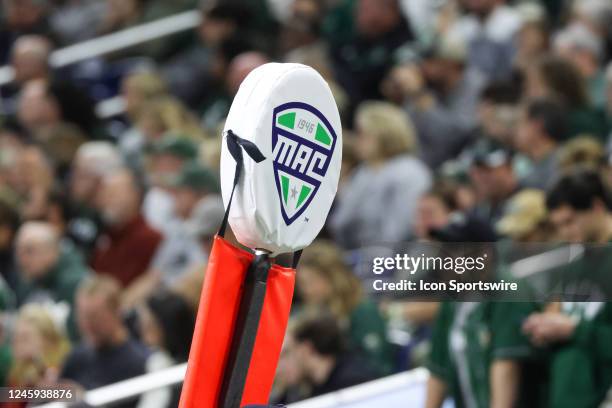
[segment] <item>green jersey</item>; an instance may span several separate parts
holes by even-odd
[[[551,357],[550,370],[550,407],[559,408],[584,408],[597,407],[604,399],[608,390],[612,384],[612,304],[601,302],[565,302],[562,307],[563,312],[577,319],[578,323],[574,334],[570,340],[554,349]]]
[[[524,319],[537,308],[532,303],[444,302],[441,307],[433,332],[432,345],[428,367],[431,373],[444,381],[447,385],[457,408],[489,408],[490,392],[489,387],[490,379],[489,374],[491,363],[496,359],[527,359],[534,354],[528,340],[521,332],[521,326]]]

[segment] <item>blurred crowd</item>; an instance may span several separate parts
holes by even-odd
[[[381,243],[422,242],[610,242],[612,233],[612,1],[601,0],[2,0],[0,14],[0,175],[0,385],[39,386],[61,383],[88,390],[186,361],[208,254],[224,212],[218,174],[224,120],[242,80],[256,67],[271,61],[304,63],[315,68],[329,83],[341,114],[344,138],[342,171],[338,195],[320,239],[305,251],[298,269],[293,314],[280,359],[273,401],[289,403],[425,364],[432,374],[428,383],[427,408],[439,408],[446,397],[453,397],[457,407],[597,407],[612,384],[612,310],[609,304],[592,302],[536,304],[408,302],[374,295],[355,268],[355,256]],[[191,9],[201,14],[201,22],[194,28],[66,65],[57,50]],[[176,407],[180,386],[149,392],[123,406]]]

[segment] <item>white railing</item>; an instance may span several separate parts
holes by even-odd
[[[102,407],[141,395],[148,392],[180,383],[184,380],[187,364],[183,363],[166,369],[153,372],[92,390],[85,393],[83,400],[88,406],[95,407]],[[38,408],[66,408],[70,407],[71,403],[53,402],[41,406]]]
[[[314,398],[291,404],[288,408],[334,408],[347,406],[361,401],[375,399],[380,396],[386,396],[397,391],[407,392],[422,393],[428,374],[427,370],[423,368],[418,368],[413,370],[397,374]],[[115,403],[138,396],[157,389],[175,385],[183,381],[186,370],[186,363],[166,369],[143,375],[127,380],[92,390],[85,393],[83,400],[88,406],[95,407],[111,406]],[[53,402],[38,407],[40,408],[69,408],[71,403]]]
[[[289,408],[335,408],[346,407],[357,404],[362,404],[366,401],[372,401],[382,396],[388,396],[399,391],[410,393],[412,389],[415,394],[422,394],[429,374],[425,368],[419,368],[409,371],[400,373],[362,384],[351,387],[289,405]],[[411,406],[405,399],[395,406],[383,405],[389,408],[399,408],[405,406]],[[373,401],[371,405],[377,405]]]
[[[191,10],[143,24],[62,48],[51,53],[49,62],[52,67],[58,68],[127,48],[166,36],[196,27],[201,21],[201,13],[197,10]],[[12,81],[14,74],[11,66],[0,67],[0,86]]]

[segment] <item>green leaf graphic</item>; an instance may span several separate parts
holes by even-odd
[[[284,176],[281,176],[281,180],[283,197],[285,204],[287,204],[288,193],[289,187],[289,181],[288,177]]]
[[[317,124],[317,127],[315,137],[316,140],[324,144],[329,146],[330,145],[332,140],[328,133],[327,132],[321,125],[322,124]]]
[[[305,185],[302,185],[300,193],[296,206],[297,209],[302,203],[309,195],[311,191],[311,188]]]
[[[282,115],[278,117],[278,124],[282,125],[291,129],[293,129],[295,125],[296,113],[297,112],[291,112]]]

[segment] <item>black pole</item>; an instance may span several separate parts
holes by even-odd
[[[270,267],[269,252],[257,250],[254,258],[247,271],[244,283],[243,293],[238,311],[236,324],[222,385],[222,389],[219,399],[219,407],[226,408],[239,408],[245,385],[263,306],[265,298],[268,275]]]

